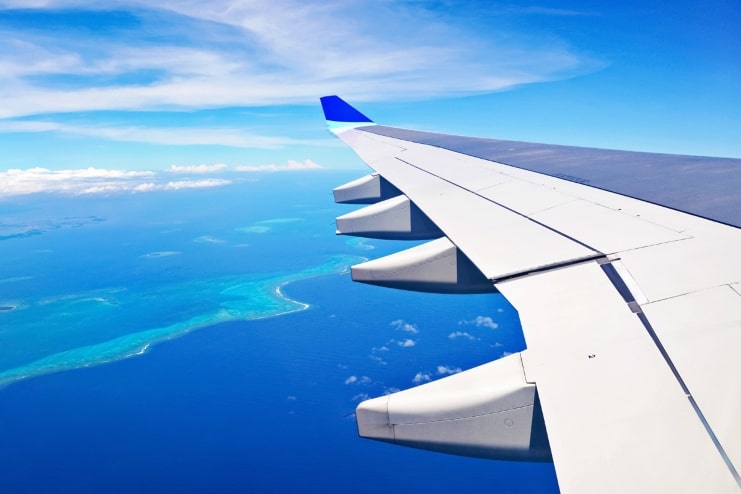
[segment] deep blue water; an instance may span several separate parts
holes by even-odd
[[[0,389],[0,492],[433,492],[557,492],[553,465],[487,461],[429,453],[358,439],[352,412],[360,399],[411,386],[417,373],[439,378],[438,366],[467,369],[524,347],[514,312],[500,296],[445,296],[395,291],[360,285],[330,269],[324,276],[304,278],[284,286],[284,295],[310,305],[308,309],[268,318],[219,323],[155,345],[142,355],[101,365],[32,377]],[[399,243],[368,242],[374,249],[333,236],[333,217],[348,209],[331,204],[330,188],[354,176],[322,174],[265,178],[215,191],[184,192],[180,195],[98,199],[72,205],[69,199],[15,204],[15,217],[54,217],[50,210],[82,208],[104,220],[0,241],[5,270],[0,285],[0,300],[17,300],[28,308],[5,313],[28,324],[29,357],[43,354],[44,334],[59,333],[53,313],[44,315],[45,325],[31,325],[36,313],[50,305],[34,305],[42,298],[123,287],[128,295],[107,294],[121,303],[109,316],[111,323],[151,328],[161,320],[212,312],[208,299],[191,306],[195,295],[225,302],[213,286],[234,278],[284,276],[321,265],[333,256],[377,256],[400,248]],[[24,335],[3,323],[0,332],[9,347],[23,341]],[[91,339],[83,322],[66,336],[74,342]],[[43,250],[56,260],[38,266],[33,255]],[[497,329],[474,323],[477,317],[490,317],[500,325]],[[91,303],[89,323],[109,309]],[[177,255],[142,259],[150,252],[180,251]],[[123,334],[121,329],[105,328],[106,337]],[[20,345],[14,351],[20,363],[25,350]],[[223,242],[193,241],[205,235]],[[300,218],[291,222],[269,222],[277,218]],[[72,308],[87,303],[69,299]]]

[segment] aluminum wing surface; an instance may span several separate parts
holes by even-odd
[[[328,125],[374,171],[371,175],[334,189],[337,202],[371,204],[337,219],[338,233],[379,238],[430,238],[431,242],[353,267],[353,280],[411,290],[457,293],[500,291],[518,311],[528,349],[439,381],[361,403],[355,412],[361,436],[418,448],[488,458],[554,461],[560,489],[565,493],[604,492],[741,492],[741,436],[741,220],[741,160],[638,153],[447,136],[379,126],[336,96],[321,98]]]

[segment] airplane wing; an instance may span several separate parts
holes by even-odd
[[[361,403],[355,412],[360,436],[413,447],[485,458],[554,462],[561,492],[741,492],[741,442],[741,210],[741,160],[627,152],[441,135],[378,125],[336,96],[327,96],[321,102],[329,128],[367,163],[374,173],[333,190],[336,202],[369,205],[337,218],[337,233],[375,238],[430,239],[427,243],[352,267],[353,280],[387,287],[445,293],[501,292],[518,311],[528,349],[450,377]]]

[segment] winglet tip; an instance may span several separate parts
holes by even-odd
[[[325,118],[328,124],[334,123],[349,124],[372,124],[373,121],[349,104],[336,95],[329,95],[320,98],[321,103]]]

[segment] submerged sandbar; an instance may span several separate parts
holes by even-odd
[[[159,287],[158,291],[137,293],[117,290],[123,296],[129,296],[128,303],[136,302],[141,298],[145,299],[157,294],[158,301],[166,292],[182,293],[182,302],[192,298],[197,300],[212,299],[217,303],[191,313],[179,320],[173,320],[168,324],[131,331],[123,331],[114,337],[96,341],[88,337],[100,331],[100,325],[105,323],[109,312],[101,312],[96,316],[94,311],[110,304],[96,304],[85,312],[88,325],[82,336],[75,344],[57,352],[41,354],[23,364],[0,370],[0,387],[25,379],[46,374],[98,365],[142,354],[155,344],[180,337],[193,331],[225,322],[253,320],[277,316],[307,309],[310,305],[289,298],[281,291],[281,287],[289,283],[318,276],[345,272],[349,266],[363,259],[353,256],[341,255],[331,258],[324,264],[293,273],[253,278],[236,276],[193,281],[186,285],[175,287]],[[58,298],[57,302],[63,304],[58,310],[62,312],[81,308],[79,296]],[[94,300],[87,293],[83,300]],[[126,321],[119,318],[119,323],[126,327]],[[0,308],[16,308],[6,304]],[[127,304],[115,305],[114,310]],[[81,334],[70,335],[79,338]]]

